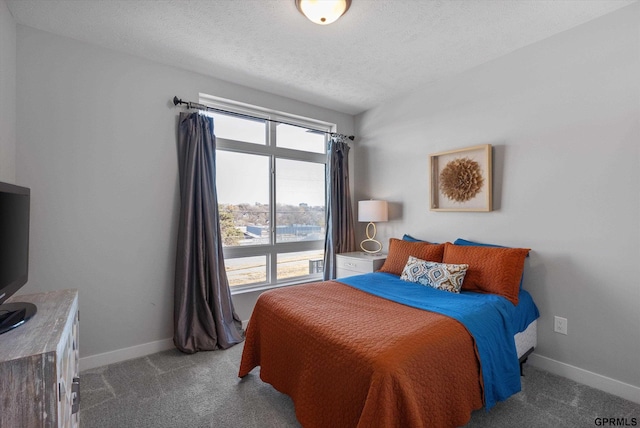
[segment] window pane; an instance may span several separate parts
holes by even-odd
[[[218,150],[216,154],[216,176],[221,230],[224,246],[260,245],[270,243],[269,185],[269,179],[270,169],[268,156],[240,153]]]
[[[258,119],[250,119],[233,116],[220,113],[206,112],[205,114],[214,117],[214,133],[217,138],[221,138],[234,140],[264,145],[266,144],[266,121]]]
[[[317,153],[325,153],[325,134],[326,133],[305,128],[278,123],[276,130],[276,143],[277,147],[287,148],[292,149]]]
[[[299,277],[315,274],[321,274],[323,271],[324,250],[313,250],[313,251],[309,251],[289,253],[281,253],[277,255],[277,279],[281,280],[290,278]]]
[[[276,159],[276,242],[283,242],[313,240],[324,240],[325,212],[325,165],[317,163],[284,159]]]
[[[253,257],[246,257],[225,259],[225,263],[226,271],[230,286],[238,286],[259,283],[263,283],[267,281],[267,271],[266,256],[257,256]]]

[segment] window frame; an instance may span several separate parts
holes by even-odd
[[[269,194],[270,244],[223,247],[224,260],[241,257],[266,256],[266,275],[267,281],[230,287],[232,295],[314,281],[322,279],[322,273],[312,274],[280,280],[277,279],[277,254],[318,250],[324,250],[325,240],[286,242],[278,243],[276,239],[276,202],[276,159],[285,159],[323,164],[326,177],[327,159],[326,149],[329,138],[329,133],[336,132],[336,124],[275,111],[201,93],[199,97],[200,103],[208,107],[254,117],[265,120],[265,145],[216,137],[216,149],[230,152],[268,156],[270,165],[269,178]],[[295,125],[325,133],[324,153],[309,152],[277,146],[276,132],[277,122],[289,125]],[[327,188],[325,182],[325,202]],[[327,208],[325,203],[325,218]]]

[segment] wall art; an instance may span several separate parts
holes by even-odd
[[[490,144],[486,144],[438,153],[430,154],[431,192],[430,209],[433,211],[460,211],[487,212],[492,210],[492,149]]]

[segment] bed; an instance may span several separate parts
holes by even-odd
[[[267,291],[259,297],[249,323],[239,373],[242,378],[259,365],[261,379],[292,398],[298,420],[305,427],[450,427],[466,425],[472,411],[484,407],[489,410],[494,404],[521,390],[519,359],[524,359],[535,346],[537,309],[529,293],[516,286],[510,286],[509,297],[476,289],[453,293],[401,279],[397,268],[406,268],[408,254],[417,254],[426,259],[446,260],[446,244],[439,246],[439,254],[433,254],[433,247],[422,253],[413,245],[390,243],[388,261],[379,272]],[[478,273],[470,268],[467,274],[471,289]]]

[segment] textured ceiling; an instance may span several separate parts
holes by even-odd
[[[450,1],[422,0],[354,0],[347,14],[335,23],[327,26],[314,25],[298,12],[293,0],[124,0],[7,0],[8,8],[18,23],[46,31],[173,65],[225,80],[351,114],[357,114],[418,86],[465,70],[613,11],[637,0],[472,0]]]

